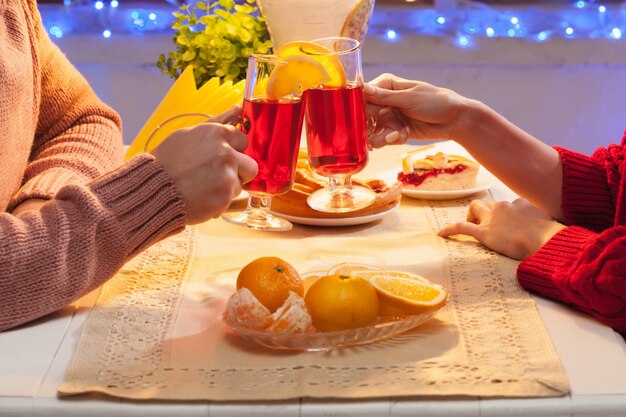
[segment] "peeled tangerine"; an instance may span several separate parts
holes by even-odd
[[[272,316],[273,322],[267,329],[268,332],[279,333],[299,333],[306,332],[312,323],[311,317],[306,308],[303,298],[294,292],[290,292],[289,296],[285,302]]]
[[[258,299],[253,295],[251,291],[244,287],[240,289],[231,296],[226,305],[226,312],[229,318],[243,327],[258,330],[263,330],[272,324],[273,320],[272,315],[267,307],[260,303]]]
[[[261,330],[276,333],[288,333],[305,332],[311,325],[311,318],[305,307],[304,300],[296,292],[290,291],[288,297],[281,307],[276,310],[273,314],[253,295],[251,291],[244,287],[240,289],[231,296],[226,305],[226,313],[229,319],[246,328],[256,330]]]

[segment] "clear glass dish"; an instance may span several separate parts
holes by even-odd
[[[236,334],[245,339],[266,347],[274,349],[320,351],[371,343],[387,339],[408,331],[424,323],[436,315],[437,313],[446,303],[442,303],[440,306],[416,315],[397,317],[380,317],[377,323],[370,326],[342,331],[328,332],[320,332],[313,329],[303,333],[271,333],[242,327],[233,321],[224,313],[223,320]]]

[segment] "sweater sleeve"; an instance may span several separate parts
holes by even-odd
[[[598,232],[614,225],[616,201],[619,185],[619,173],[611,149],[600,148],[591,157],[562,148],[556,147],[560,155],[563,168],[563,178],[562,207],[565,224],[581,226]]]
[[[125,261],[151,244],[183,229],[186,221],[182,196],[159,162],[150,155],[142,153],[119,168],[86,184],[66,185],[39,211],[28,211],[15,216],[5,213],[0,214],[0,331],[13,327],[48,314],[68,304],[102,284],[119,270]]]
[[[552,299],[570,304],[598,319],[621,333],[626,333],[626,280],[623,275],[626,270],[626,227],[622,226],[614,227],[598,233],[576,226],[570,226],[559,232],[536,253],[522,262],[517,269],[518,280],[524,288]]]
[[[524,288],[555,300],[567,303],[593,316],[621,333],[626,333],[626,281],[623,276],[626,269],[626,228],[616,210],[621,194],[621,168],[624,162],[622,146],[612,145],[607,148],[600,148],[590,157],[561,148],[556,148],[560,155],[563,167],[563,197],[562,206],[565,224],[570,225],[551,238],[539,251],[521,263],[517,271],[518,280]]]
[[[123,154],[120,119],[114,111],[100,101],[87,82],[77,70],[51,41],[43,28],[35,2],[29,0],[30,13],[34,21],[37,46],[35,51],[39,59],[34,62],[39,74],[39,102],[37,126],[33,145],[21,188],[9,203],[9,211],[26,199],[35,198],[51,199],[64,185],[84,183],[115,168],[123,162]]]

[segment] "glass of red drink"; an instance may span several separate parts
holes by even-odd
[[[329,66],[329,61],[336,65],[345,72],[345,82],[340,85],[323,85],[307,90],[304,94],[306,105],[305,114],[309,160],[311,166],[316,173],[329,178],[330,186],[312,193],[308,198],[308,204],[315,210],[326,212],[350,212],[370,205],[375,200],[375,192],[368,188],[351,184],[351,176],[363,170],[368,162],[367,129],[363,84],[360,43],[354,39],[342,37],[331,37],[312,41],[329,51],[325,52],[302,50],[303,53]]]
[[[231,212],[223,214],[222,218],[228,222],[259,230],[283,231],[292,229],[292,225],[289,221],[273,215],[269,211],[272,196],[289,192],[294,182],[304,114],[304,105],[302,97],[292,94],[277,98],[270,98],[267,93],[268,80],[275,67],[287,64],[276,56],[262,55],[251,55],[249,59],[242,112],[241,130],[248,136],[248,146],[244,152],[258,162],[258,175],[243,188],[249,193],[248,206],[243,212]]]

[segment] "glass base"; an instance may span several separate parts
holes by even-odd
[[[230,223],[253,229],[267,231],[287,231],[292,229],[293,225],[289,221],[272,215],[266,211],[260,210],[251,210],[249,209],[242,212],[233,212],[221,214],[222,219]]]
[[[372,190],[366,187],[358,186],[351,186],[345,187],[341,186],[333,188],[325,188],[315,191],[307,198],[307,202],[310,207],[318,211],[336,213],[344,213],[358,210],[368,206],[376,199],[376,193]]]

